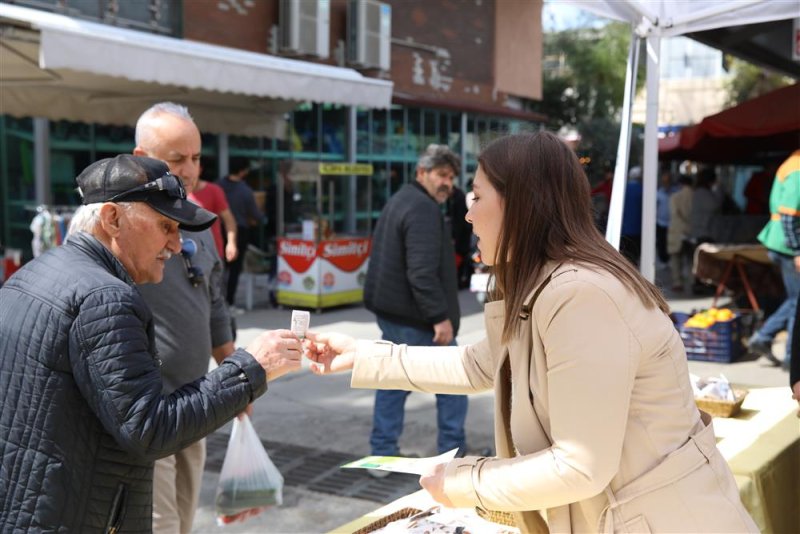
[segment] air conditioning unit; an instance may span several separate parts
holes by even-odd
[[[280,41],[280,52],[301,55],[311,55],[326,59],[329,55],[330,7],[330,0],[281,0],[279,7]]]
[[[348,7],[347,19],[348,47],[348,62],[354,66],[364,68],[378,68],[385,71],[390,70],[391,50],[391,5],[373,0],[350,0]]]

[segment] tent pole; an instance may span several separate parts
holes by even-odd
[[[658,119],[660,68],[660,36],[652,33],[647,37],[646,117],[643,168],[642,245],[640,263],[640,270],[643,276],[651,282],[655,282],[655,244],[656,222],[656,202],[658,183]]]
[[[640,37],[632,30],[626,74],[625,90],[622,111],[619,141],[613,183],[612,192],[606,229],[606,239],[615,249],[619,250],[620,244],[620,237],[628,164],[630,149],[631,115],[631,110],[636,84],[636,76],[638,65],[640,42]]]

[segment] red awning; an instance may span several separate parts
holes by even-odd
[[[771,92],[705,118],[699,124],[682,129],[679,133],[659,140],[659,158],[664,159],[689,159],[697,161],[716,163],[742,163],[756,160],[760,155],[770,152],[790,152],[800,147],[800,82]]]

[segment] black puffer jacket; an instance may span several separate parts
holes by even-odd
[[[418,182],[413,182],[405,185],[388,200],[375,227],[364,293],[365,306],[374,313],[389,320],[422,328],[431,328],[435,324],[449,318],[453,326],[455,336],[458,332],[460,316],[455,255],[450,229],[446,224],[439,205]]]
[[[240,349],[213,372],[167,396],[163,395],[159,364],[154,348],[152,316],[122,265],[100,242],[87,234],[78,234],[63,246],[49,252],[23,267],[0,290],[0,531],[96,532],[101,531],[145,532],[151,530],[153,460],[172,454],[221,426],[267,389],[265,373],[252,356]]]

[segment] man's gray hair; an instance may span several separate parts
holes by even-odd
[[[99,202],[80,206],[73,215],[70,221],[67,234],[66,241],[71,237],[81,232],[84,232],[92,234],[95,228],[100,221],[100,209],[106,202]],[[126,209],[131,208],[131,203],[127,202],[116,203]]]
[[[137,121],[135,131],[135,142],[137,147],[143,147],[143,142],[149,135],[148,126],[151,120],[161,115],[171,115],[175,117],[194,122],[192,117],[189,112],[187,107],[182,105],[171,102],[162,102],[153,105],[141,114]]]
[[[99,202],[80,206],[75,212],[71,219],[68,229],[67,236],[67,241],[72,236],[80,232],[92,233],[100,218],[99,213],[103,203]]]
[[[430,144],[422,154],[418,160],[417,167],[429,171],[435,168],[447,166],[451,167],[455,175],[460,175],[460,159],[447,145],[437,144]]]

